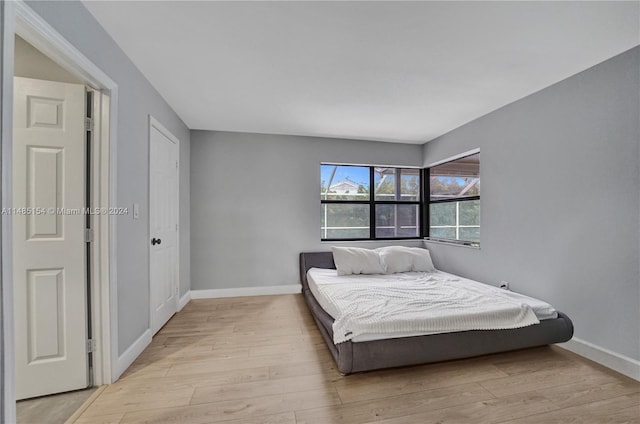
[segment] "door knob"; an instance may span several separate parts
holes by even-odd
[[[161,239],[153,238],[152,237],[151,244],[155,246],[157,244],[161,244]]]

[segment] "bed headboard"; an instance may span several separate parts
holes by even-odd
[[[336,269],[332,252],[302,252],[300,255],[300,276],[303,292],[308,290],[308,286],[306,274],[309,269],[315,267],[315,268]]]

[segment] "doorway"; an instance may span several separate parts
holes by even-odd
[[[86,147],[84,129],[85,87],[81,85],[26,78],[14,77],[13,198],[13,247],[16,398],[22,399],[85,388],[90,384],[88,378],[89,352],[87,351],[88,327],[87,286],[84,207],[87,180],[86,169]]]
[[[25,399],[87,388],[93,384],[91,337],[91,312],[89,276],[91,218],[91,143],[93,139],[91,125],[94,91],[16,34],[14,57],[13,160],[13,250],[16,400]]]
[[[116,160],[118,85],[68,41],[23,1],[0,3],[0,50],[2,57],[0,72],[1,80],[1,155],[3,179],[2,204],[4,210],[11,210],[13,203],[12,165],[13,161],[13,92],[14,48],[15,34],[19,36],[87,86],[96,88],[92,111],[96,118],[93,130],[94,139],[92,146],[90,183],[91,187],[91,204],[102,210],[116,203]],[[116,275],[116,217],[105,214],[96,214],[89,217],[93,231],[93,241],[88,266],[91,290],[88,299],[92,312],[90,325],[92,332],[93,367],[94,386],[115,381],[121,372],[117,346],[118,337]],[[6,214],[2,218],[2,288],[0,292],[2,321],[0,342],[4,345],[3,354],[0,358],[0,391],[4,394],[0,399],[0,422],[16,422],[15,393],[14,319],[13,252],[13,216]]]

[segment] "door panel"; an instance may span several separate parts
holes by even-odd
[[[178,269],[177,265],[178,257],[177,243],[178,205],[178,151],[177,140],[163,129],[162,131],[152,124],[150,128],[150,234],[152,239],[157,241],[150,244],[150,288],[151,310],[151,328],[154,335],[177,310],[178,286]]]
[[[85,204],[85,139],[84,126],[85,86],[15,77],[14,82],[13,200],[13,245],[16,381],[17,400],[87,387],[87,353],[86,264],[84,234],[85,220],[81,210]],[[62,209],[75,212],[62,214]]]
[[[26,167],[28,171],[26,177],[27,201],[27,207],[34,208],[46,208],[61,205],[64,192],[64,188],[62,184],[64,172],[63,173],[64,150],[60,148],[47,148],[32,146],[26,146],[27,152],[27,160]],[[27,240],[35,240],[46,238],[62,238],[62,230],[63,216],[58,214],[44,214],[27,215]]]
[[[65,285],[63,269],[51,269],[47,270],[28,270],[27,275],[27,325],[29,360],[32,365],[44,360],[63,358],[65,354],[64,341],[67,337],[64,326],[64,309]]]

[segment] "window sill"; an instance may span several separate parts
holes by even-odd
[[[472,245],[467,243],[469,242],[461,242],[451,241],[443,239],[438,239],[424,238],[424,241],[428,243],[440,244],[454,246],[462,247],[471,249],[480,250],[480,245]]]
[[[419,242],[423,239],[419,238],[387,238],[385,239],[370,239],[338,240],[321,240],[320,242],[323,244],[329,244],[350,243],[383,243],[406,242]]]

